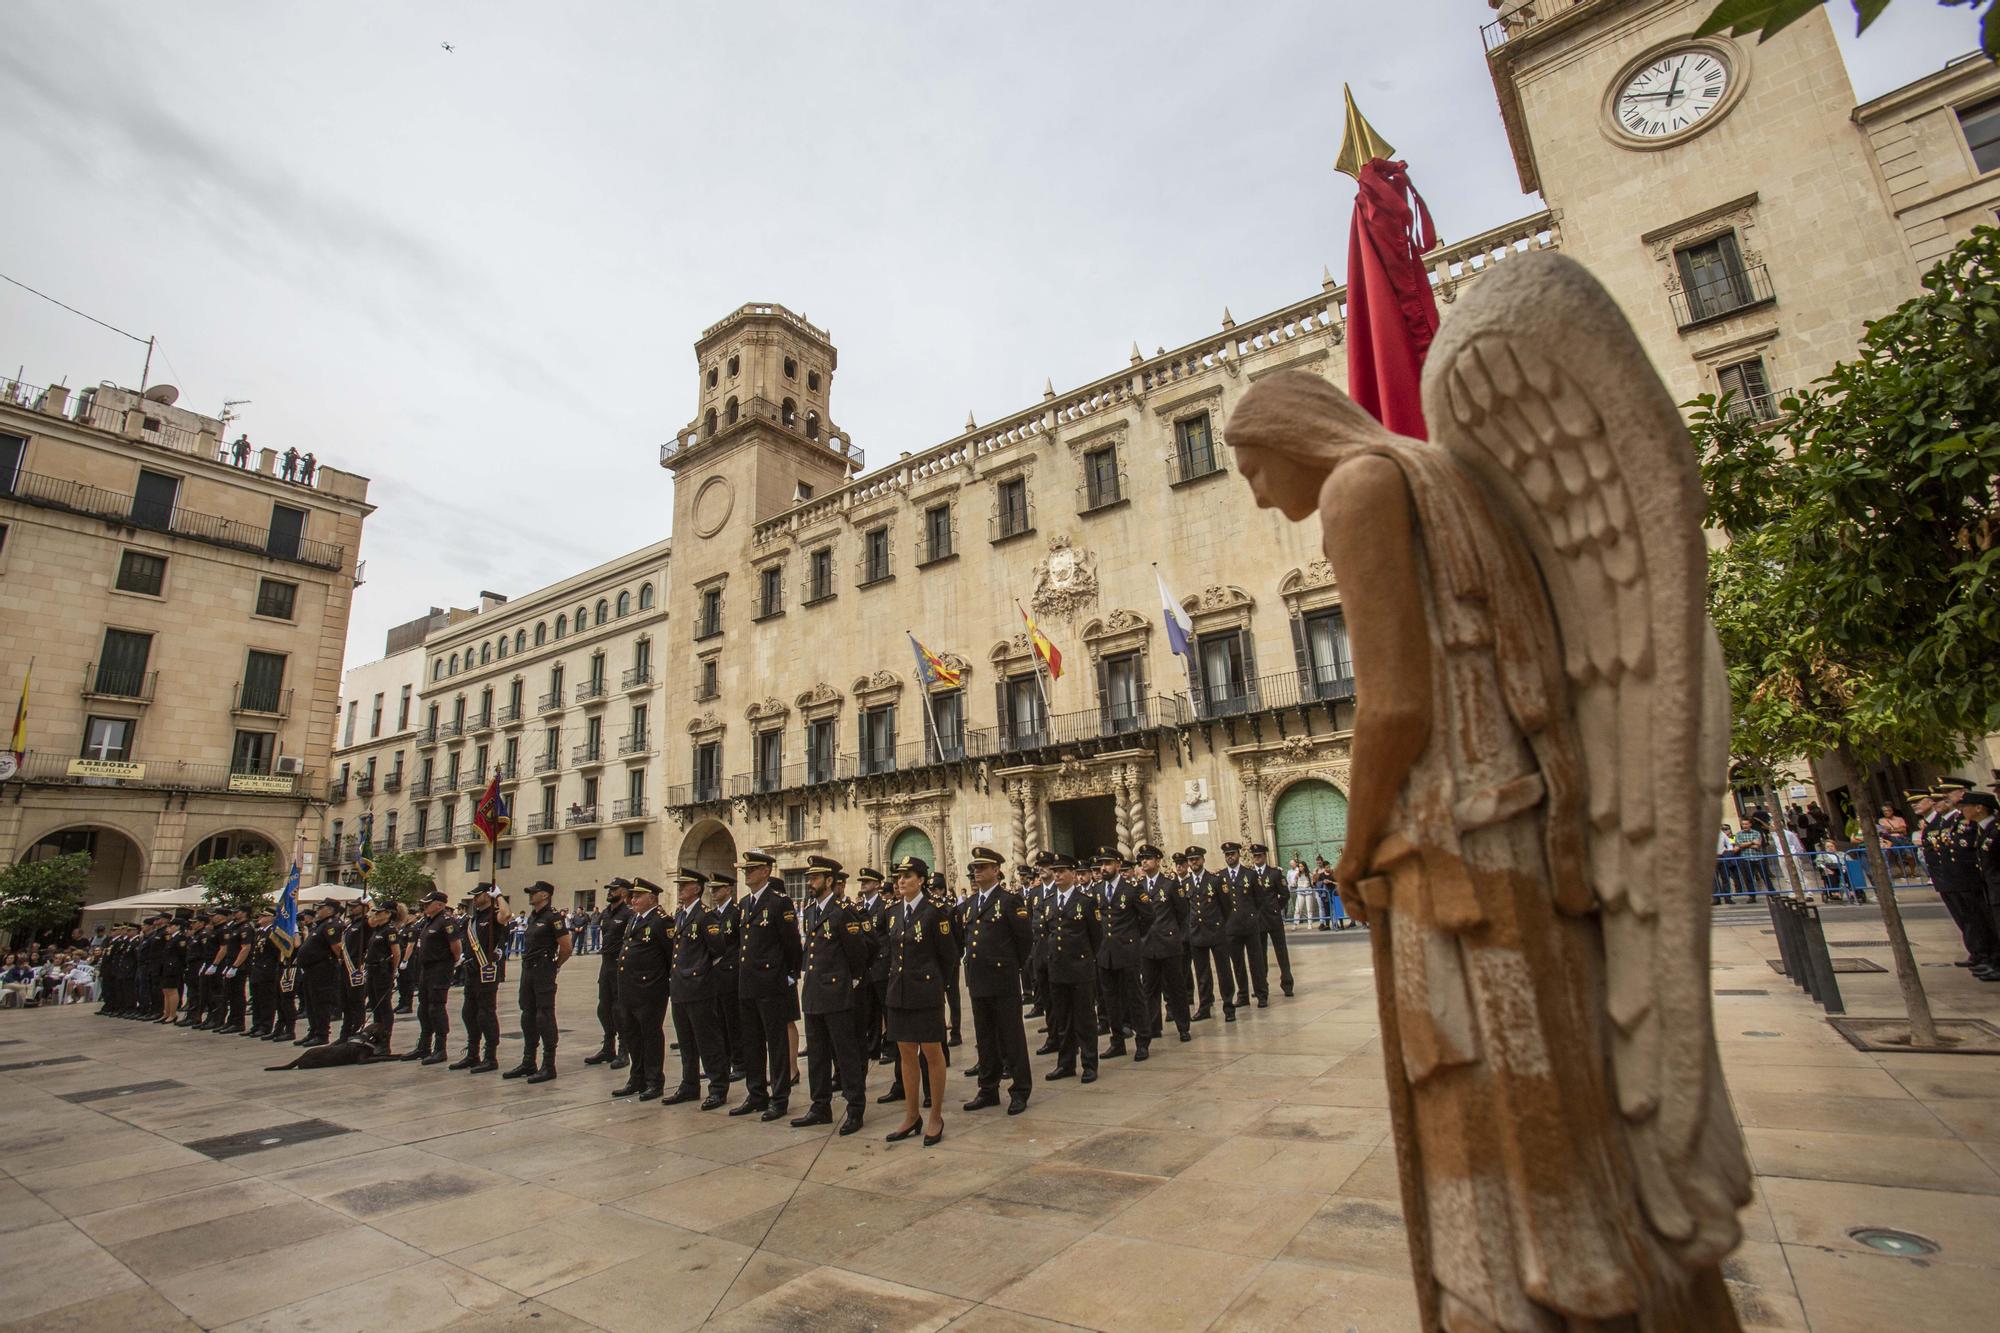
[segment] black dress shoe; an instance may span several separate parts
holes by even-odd
[[[1146,1061],[1150,1057],[1149,1042],[1139,1042],[1136,1047],[1133,1057],[1134,1063]]]
[[[1018,1092],[1010,1094],[1006,1113],[1010,1116],[1022,1114],[1027,1107],[1029,1098],[1027,1093]]]
[[[1180,1029],[1178,1035],[1180,1041],[1184,1043],[1191,1041],[1191,1032],[1186,1029]]]
[[[1091,1084],[1098,1080],[1098,1071],[1094,1068],[1089,1068],[1083,1072],[1080,1079],[1080,1083],[1085,1084]]]
[[[905,1100],[905,1093],[899,1088],[893,1088],[889,1091],[876,1099],[877,1103],[885,1105]]]
[[[697,1100],[700,1096],[699,1090],[677,1089],[675,1093],[662,1099],[662,1106],[671,1106]]]
[[[804,1116],[793,1118],[790,1122],[791,1127],[801,1129],[833,1123],[830,1111],[812,1108]],[[771,1118],[767,1112],[766,1119]]]
[[[976,1065],[964,1071],[963,1077],[968,1078],[977,1078],[981,1072],[979,1066]]]
[[[626,1069],[629,1065],[629,1058],[624,1053],[620,1053],[609,1061],[608,1068],[615,1071]]]
[[[730,1077],[732,1082],[741,1082],[745,1080],[747,1076],[747,1071],[746,1067],[740,1064],[733,1064],[730,1071]]]
[[[499,1066],[497,1060],[490,1057],[472,1066],[470,1072],[477,1073],[486,1073],[498,1071]]]
[[[1127,1047],[1123,1041],[1115,1041],[1100,1054],[1100,1060],[1119,1058],[1124,1057],[1127,1053]]]
[[[1211,1007],[1207,1005],[1203,1005],[1191,1016],[1191,1021],[1205,1021],[1213,1018]]]
[[[606,1063],[615,1058],[615,1052],[608,1049],[602,1049],[583,1058],[583,1063],[587,1065],[596,1065]]]
[[[934,1134],[925,1134],[923,1138],[923,1146],[927,1148],[934,1146],[942,1140],[944,1133],[941,1123],[939,1130]]]
[[[1256,1001],[1256,1007],[1260,1009],[1268,1008],[1268,996],[1259,996]]]
[[[948,1044],[951,1047],[960,1047],[963,1043],[961,1034],[953,1033],[950,1037]]]
[[[981,1090],[971,1101],[964,1103],[962,1109],[969,1113],[997,1106],[1001,1103],[996,1091]]]
[[[650,1084],[638,1094],[637,1100],[643,1102],[661,1099],[663,1092],[663,1084]]]
[[[785,1118],[788,1114],[788,1107],[783,1101],[774,1101],[763,1111],[759,1118],[763,1122],[773,1122]]]
[[[880,1065],[894,1065],[897,1061],[897,1056],[893,1053],[885,1052],[877,1057],[876,1063]]]
[[[536,1066],[531,1063],[524,1063],[506,1071],[502,1075],[503,1079],[510,1079],[523,1078],[536,1072]]]
[[[612,1091],[611,1096],[616,1097],[622,1097],[631,1096],[642,1091],[642,1085],[635,1083],[629,1082],[624,1085]]]
[[[1225,1010],[1225,1023],[1234,1023],[1237,1021],[1235,1009],[1232,1007]]]
[[[447,1068],[451,1071],[466,1071],[474,1069],[479,1063],[478,1056],[469,1053],[460,1059],[449,1064]]]
[[[526,1077],[526,1083],[543,1083],[554,1080],[557,1076],[557,1072],[551,1064]]]
[[[1282,983],[1282,992],[1284,996],[1289,998],[1294,996],[1294,986],[1292,982],[1287,981]]]
[[[1045,1075],[1045,1081],[1053,1081],[1075,1077],[1075,1070],[1066,1068],[1059,1068]]]
[[[327,1045],[329,1042],[327,1038],[323,1036],[311,1037],[297,1043],[298,1046],[307,1048]]]
[[[1034,1006],[1028,1010],[1024,1016],[1025,1019],[1034,1019],[1044,1017],[1044,1010],[1039,1006]]]
[[[919,1121],[885,1135],[885,1142],[897,1142],[905,1140],[918,1134],[921,1128],[921,1121]]]
[[[445,1059],[445,1055],[441,1052],[425,1055],[419,1064],[428,1065],[443,1063]]]
[[[1034,1051],[1034,1055],[1043,1056],[1056,1053],[1058,1046],[1054,1043],[1045,1043]]]
[[[849,1136],[861,1129],[863,1125],[863,1112],[859,1106],[850,1106],[837,1132],[841,1136]]]
[[[738,1117],[762,1112],[769,1106],[768,1101],[748,1099],[730,1109],[729,1116]]]
[[[712,1094],[703,1100],[698,1109],[702,1111],[709,1111],[723,1107],[727,1104],[726,1094]]]

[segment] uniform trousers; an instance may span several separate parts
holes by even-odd
[[[625,1051],[630,1061],[629,1084],[644,1090],[661,1086],[664,1080],[663,1065],[665,1051],[664,1022],[668,999],[666,989],[661,989],[656,993],[623,991],[619,1000],[620,1029]]]
[[[465,982],[461,1016],[467,1030],[468,1054],[479,1054],[483,1040],[486,1059],[496,1059],[499,1034],[498,1001],[499,982],[479,981],[476,966],[468,970],[468,978]]]
[[[246,1025],[248,975],[243,967],[232,968],[234,974],[223,978],[226,1000],[225,1026],[241,1029]]]
[[[1095,1071],[1098,1065],[1096,995],[1094,981],[1065,982],[1050,978],[1050,1038],[1058,1047],[1058,1069],[1074,1071],[1080,1047],[1083,1070]]]
[[[982,1092],[997,1091],[1003,1070],[1009,1077],[1009,1093],[1023,1096],[1032,1089],[1032,1074],[1028,1064],[1029,1052],[1021,1004],[1017,993],[1003,993],[996,995],[971,997],[979,1071],[978,1086]]]
[[[368,1020],[377,1030],[375,1046],[379,1051],[390,1050],[394,1021],[395,979],[393,966],[387,962],[367,965],[365,974]]]
[[[397,1006],[399,1010],[408,1010],[412,1008],[419,979],[419,967],[412,959],[404,963],[398,971],[397,985],[398,997]]]
[[[714,1002],[719,1028],[722,1034],[732,1073],[745,1068],[747,1063],[744,1030],[734,974],[724,974],[719,980],[722,990]]]
[[[339,1012],[338,987],[341,983],[338,968],[331,960],[299,967],[300,982],[305,990],[308,1037],[324,1040],[329,1036],[331,1024]]]
[[[1142,1013],[1141,968],[1136,964],[1127,968],[1098,968],[1098,990],[1102,1012],[1102,1026],[1107,1027],[1113,1040],[1123,1040],[1128,1028],[1141,1035],[1149,1031]]]
[[[785,997],[759,997],[741,996],[738,1003],[739,1021],[742,1028],[746,1091],[754,1102],[771,1101],[782,1105],[788,1100],[790,1059],[788,1036],[791,1008]]]
[[[948,1035],[953,1042],[961,1039],[962,1027],[961,1023],[962,1005],[960,986],[961,963],[953,962],[947,965],[945,978],[948,1015]]]
[[[1238,1005],[1247,1004],[1252,993],[1259,1000],[1268,999],[1269,992],[1266,950],[1259,931],[1256,935],[1232,937],[1230,946],[1239,989]]]
[[[272,1032],[276,1018],[276,995],[278,984],[278,973],[275,968],[267,971],[251,970],[249,977],[248,993],[249,999],[250,1023],[252,1030]]]
[[[1940,895],[1959,923],[1966,951],[1976,966],[2000,961],[2000,936],[1996,935],[1994,914],[1982,892],[1967,893],[1949,892]]]
[[[357,1032],[367,1022],[368,992],[364,963],[361,981],[357,985],[351,974],[343,976],[340,994],[341,1010],[341,1025],[340,1036],[345,1039]]]
[[[715,1002],[710,998],[673,1002],[671,1007],[681,1066],[680,1092],[692,1095],[700,1089],[702,1072],[706,1070],[710,1095],[720,1096],[726,1093],[730,1083],[730,1059]]]
[[[418,986],[419,1049],[428,1054],[442,1054],[446,1052],[449,1033],[448,999],[451,982],[452,965],[448,960],[422,964]]]
[[[858,1023],[859,1009],[850,1009],[831,1013],[809,1013],[803,1016],[807,1042],[808,1083],[812,1109],[829,1112],[837,1073],[839,1089],[849,1108],[857,1111],[866,1104],[866,1062]]]
[[[616,959],[607,953],[601,961],[597,984],[597,1016],[602,1033],[602,1051],[615,1053],[618,1047],[619,1027],[617,1012],[617,982]]]
[[[1142,1036],[1156,1037],[1162,1034],[1161,1007],[1164,998],[1166,1015],[1178,1032],[1187,1033],[1190,1023],[1188,997],[1181,957],[1145,958],[1142,965],[1144,1008]]]
[[[1261,962],[1265,949],[1265,941],[1275,950],[1281,987],[1287,989],[1294,986],[1286,934],[1282,924],[1275,928],[1268,928],[1261,933],[1258,948]]]
[[[870,1058],[879,1058],[886,1050],[887,982],[885,977],[878,979],[871,978],[865,988],[870,997],[869,1020],[865,1031],[866,1051]]]
[[[530,961],[524,964],[519,987],[519,1000],[524,1048],[522,1064],[535,1063],[538,1044],[543,1053],[544,1067],[552,1067],[557,1046],[556,1004],[558,967],[553,958],[545,961]]]
[[[289,1038],[295,1030],[298,1015],[297,972],[296,967],[286,966],[278,971],[275,986],[276,1030]]]

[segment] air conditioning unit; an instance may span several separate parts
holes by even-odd
[[[275,761],[275,773],[284,776],[300,776],[303,772],[303,758],[291,756],[280,756]]]

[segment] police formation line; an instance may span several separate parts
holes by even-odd
[[[1927,871],[1962,938],[1968,956],[1955,965],[1970,968],[1973,976],[1983,982],[2000,982],[2000,819],[2000,799],[1990,792],[1975,790],[1966,779],[1948,777],[1929,788],[1904,792],[1919,820],[1914,835]]]
[[[1263,845],[1224,843],[1222,867],[1209,870],[1205,848],[1105,850],[1086,862],[1045,850],[1008,880],[1000,855],[975,847],[958,897],[920,857],[852,876],[832,857],[813,855],[802,865],[803,901],[795,904],[770,853],[745,851],[730,874],[680,870],[669,895],[647,878],[609,881],[596,997],[603,1044],[583,1062],[627,1074],[611,1095],[722,1109],[735,1082],[745,1091],[729,1115],[787,1118],[805,1055],[807,1106],[793,1127],[832,1124],[836,1096],[842,1104],[841,1135],[862,1128],[870,1063],[893,1065],[892,1086],[876,1102],[904,1104],[904,1122],[888,1139],[942,1138],[943,1082],[951,1048],[961,1045],[962,996],[971,997],[977,1091],[965,1111],[1005,1106],[1009,1115],[1025,1111],[1034,1083],[1026,1021],[1045,1019],[1037,1055],[1056,1057],[1045,1078],[1095,1083],[1104,1059],[1148,1060],[1170,1025],[1180,1043],[1220,1005],[1224,1022],[1268,1005],[1271,955],[1284,996],[1295,992],[1283,922],[1288,886]],[[414,915],[396,902],[321,902],[289,955],[274,934],[272,913],[178,911],[121,928],[107,950],[104,1014],[315,1047],[353,1041],[388,1059],[396,1017],[416,1012],[418,1042],[398,1059],[434,1066],[448,1059],[450,987],[462,986],[463,1055],[448,1068],[481,1073],[499,1070],[499,996],[513,916],[488,883],[452,912],[442,892],[427,893]],[[502,1077],[544,1083],[557,1077],[556,976],[572,954],[569,926],[546,881],[530,885],[518,987],[524,1054]],[[671,1011],[680,1078],[667,1092],[665,1020]],[[296,1034],[302,995],[307,1032]]]

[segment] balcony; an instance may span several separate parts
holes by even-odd
[[[438,725],[433,722],[420,729],[416,737],[416,745],[420,748],[433,747],[439,743]]]
[[[398,769],[391,771],[382,778],[381,789],[384,794],[393,794],[401,791],[404,784],[404,775],[402,770]]]
[[[865,588],[894,579],[892,550],[886,547],[872,556],[864,555],[857,565],[857,587]]]
[[[349,783],[347,778],[343,777],[329,782],[327,786],[327,799],[331,802],[339,802],[347,799],[349,791]]]
[[[1180,487],[1225,473],[1220,451],[1211,440],[1199,446],[1179,448],[1164,456],[1170,477],[1169,486]]]
[[[1155,695],[1127,701],[1112,702],[1098,708],[1051,715],[1036,712],[1030,716],[1012,719],[1008,726],[996,730],[995,748],[999,754],[1017,754],[1053,747],[1122,747],[1127,740],[1164,727],[1179,726],[1188,719],[1188,709],[1184,699]]]
[[[151,703],[157,684],[157,672],[113,667],[102,663],[92,663],[87,667],[80,695],[86,699],[106,699],[126,702]]]
[[[508,761],[494,766],[494,770],[503,784],[511,784],[518,781],[519,761]]]
[[[337,571],[345,567],[345,549],[335,544],[289,537],[233,520],[188,510],[175,503],[162,504],[75,481],[17,470],[5,494],[6,499],[25,504],[100,518],[121,526],[159,531],[213,545]]]
[[[435,731],[439,739],[448,742],[463,738],[464,726],[462,718],[437,724]]]
[[[719,802],[723,799],[722,786],[720,778],[699,779],[692,783],[675,785],[669,789],[667,803],[671,807],[681,807]]]
[[[633,691],[648,688],[654,684],[654,674],[650,662],[626,670],[622,673],[621,688],[626,691]]]
[[[649,817],[648,801],[643,797],[628,799],[623,799],[615,802],[613,810],[613,823],[642,820]]]
[[[1775,301],[1775,294],[1766,266],[1757,264],[1723,271],[1702,282],[1688,285],[1685,289],[1672,295],[1670,300],[1677,327],[1684,332]]]
[[[895,772],[913,771],[934,765],[953,763],[985,757],[997,753],[995,732],[983,729],[965,729],[956,735],[946,735],[940,739],[929,737],[904,741],[892,748],[876,749],[864,748],[854,759],[855,775],[862,777]]]
[[[535,758],[533,765],[533,772],[538,775],[560,770],[560,756],[556,753],[545,753]]]
[[[409,786],[409,794],[415,799],[423,799],[444,793],[444,789],[435,784],[431,777],[426,776],[412,780]]]
[[[928,567],[951,559],[957,554],[956,520],[955,515],[944,526],[933,529],[928,526],[919,541],[916,562],[918,568]]]
[[[290,715],[293,691],[258,683],[247,683],[238,681],[232,691],[233,704],[230,711],[234,714],[286,718]]]
[[[470,734],[478,734],[492,731],[495,726],[495,718],[489,710],[475,715],[465,724],[465,733]]]
[[[621,758],[632,755],[649,753],[654,749],[649,735],[645,733],[627,733],[619,738],[618,753]]]
[[[485,841],[484,834],[472,823],[468,821],[456,827],[454,841],[463,844],[481,842]]]
[[[808,580],[803,586],[801,602],[801,606],[813,606],[832,599],[836,596],[830,572],[825,579]]]
[[[564,828],[576,828],[592,826],[601,823],[599,808],[596,804],[586,805],[572,804],[564,820]]]
[[[708,681],[698,681],[694,689],[692,698],[696,702],[704,702],[714,700],[720,696],[719,685]]]
[[[424,846],[425,834],[421,831],[412,831],[402,835],[400,843],[401,851],[410,852],[421,850]]]
[[[428,831],[424,836],[424,846],[426,850],[434,850],[450,846],[452,842],[451,832],[449,828]]]
[[[235,795],[293,797],[320,789],[315,771],[273,772],[270,765],[194,763],[176,760],[135,760],[121,756],[94,761],[70,754],[29,750],[17,775],[22,782],[38,784],[145,790],[225,792]],[[102,770],[72,771],[73,766],[93,763],[117,765],[128,771],[109,775]],[[289,758],[278,762],[293,763]]]
[[[1785,414],[1781,405],[1786,399],[1794,397],[1793,392],[1767,390],[1762,393],[1731,393],[1723,413],[1729,420],[1768,423],[1776,421]]]
[[[523,721],[523,711],[520,705],[516,703],[510,703],[502,706],[497,712],[497,721],[502,728],[520,726]]]
[[[558,817],[551,812],[534,812],[525,817],[520,826],[520,831],[527,835],[544,834],[556,831],[559,826]]]
[[[1499,18],[1480,27],[1485,51],[1490,53],[1539,24],[1554,18],[1584,0],[1501,0]]]
[[[989,543],[997,544],[1031,534],[1035,531],[1034,506],[1030,498],[1017,505],[997,505],[989,520]]]
[[[372,797],[376,789],[376,782],[374,776],[368,773],[364,773],[356,777],[354,786],[357,798],[365,798]]]
[[[716,638],[724,632],[721,617],[718,611],[714,614],[704,614],[697,623],[694,642],[702,642]]]
[[[558,688],[539,697],[537,708],[537,714],[545,714],[562,710],[564,704],[563,691]]]
[[[579,767],[596,766],[605,762],[604,746],[601,740],[587,741],[572,748],[572,763]]]
[[[601,702],[607,698],[608,688],[604,678],[597,677],[580,682],[573,687],[573,702],[580,705],[588,703]]]
[[[781,617],[785,614],[785,608],[782,582],[765,588],[759,598],[756,612],[752,618],[754,624]]]
[[[1342,664],[1305,671],[1287,671],[1215,688],[1197,687],[1188,706],[1192,719],[1210,720],[1289,708],[1305,708],[1320,704],[1352,702],[1355,696],[1351,667]]]
[[[463,774],[459,781],[459,789],[466,791],[483,791],[489,780],[484,771],[477,767]]]
[[[345,847],[352,845],[352,838],[343,837],[327,840],[321,840],[318,845],[318,860],[322,866],[337,866],[343,862]]]
[[[1114,472],[1094,477],[1077,488],[1077,507],[1080,515],[1102,512],[1126,504],[1130,498],[1126,472],[1121,469]]]

